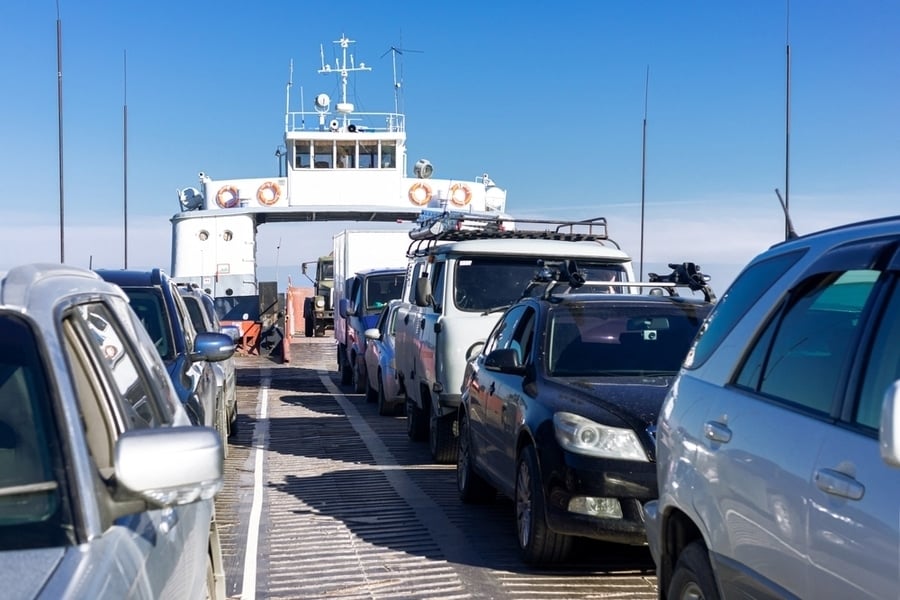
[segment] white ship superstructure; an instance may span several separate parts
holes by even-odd
[[[383,221],[414,220],[422,210],[444,210],[501,213],[505,211],[506,193],[485,174],[469,179],[433,179],[433,166],[426,160],[417,161],[408,177],[405,119],[398,111],[381,113],[358,112],[346,96],[350,76],[372,70],[363,62],[357,62],[349,49],[353,41],[344,36],[336,42],[341,49],[333,64],[326,61],[323,49],[320,74],[339,77],[341,97],[336,101],[323,92],[314,96],[311,110],[290,111],[290,83],[287,92],[284,139],[284,176],[259,178],[217,179],[200,172],[200,188],[189,188],[178,192],[182,210],[173,217],[172,275],[179,280],[195,282],[218,298],[257,297],[258,291],[256,272],[256,238],[258,225],[274,222],[341,221]],[[395,91],[399,89],[395,76]]]

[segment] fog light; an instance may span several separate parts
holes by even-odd
[[[623,515],[619,501],[614,498],[601,498],[577,496],[569,500],[568,509],[571,512],[596,517],[621,519]]]

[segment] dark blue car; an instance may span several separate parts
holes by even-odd
[[[216,419],[217,411],[225,408],[217,406],[218,389],[216,376],[211,363],[229,358],[234,354],[234,342],[230,336],[214,332],[197,333],[175,283],[160,268],[147,271],[98,269],[97,273],[104,279],[121,287],[129,298],[131,306],[147,330],[166,367],[173,384],[193,423],[215,428],[225,435]]]
[[[570,294],[549,292],[523,299],[506,310],[480,350],[467,365],[458,424],[459,437],[457,475],[459,493],[464,502],[490,501],[498,492],[514,500],[519,545],[525,562],[537,565],[565,560],[576,536],[627,544],[646,544],[642,503],[656,496],[655,426],[660,406],[712,304],[711,293],[702,297],[668,295],[659,287],[656,294]]]

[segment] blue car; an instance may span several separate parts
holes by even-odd
[[[153,341],[157,351],[166,366],[169,375],[179,397],[193,423],[217,429],[224,437],[228,431],[222,429],[224,419],[217,419],[218,385],[212,363],[230,358],[234,352],[234,340],[228,335],[215,332],[197,332],[175,283],[160,268],[148,271],[100,269],[96,271],[103,279],[121,287],[129,298],[132,308],[137,314]]]

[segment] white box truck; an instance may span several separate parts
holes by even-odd
[[[337,344],[337,362],[343,383],[347,383],[354,372],[354,368],[356,360],[362,360],[363,356],[351,356],[348,350],[355,338],[351,339],[348,335],[348,309],[359,316],[366,310],[365,306],[355,306],[352,302],[352,285],[357,273],[372,269],[406,269],[408,263],[407,250],[412,242],[408,229],[361,230],[348,229],[335,234],[333,238],[334,280],[333,298],[334,316],[334,333]],[[344,311],[340,310],[343,299]]]

